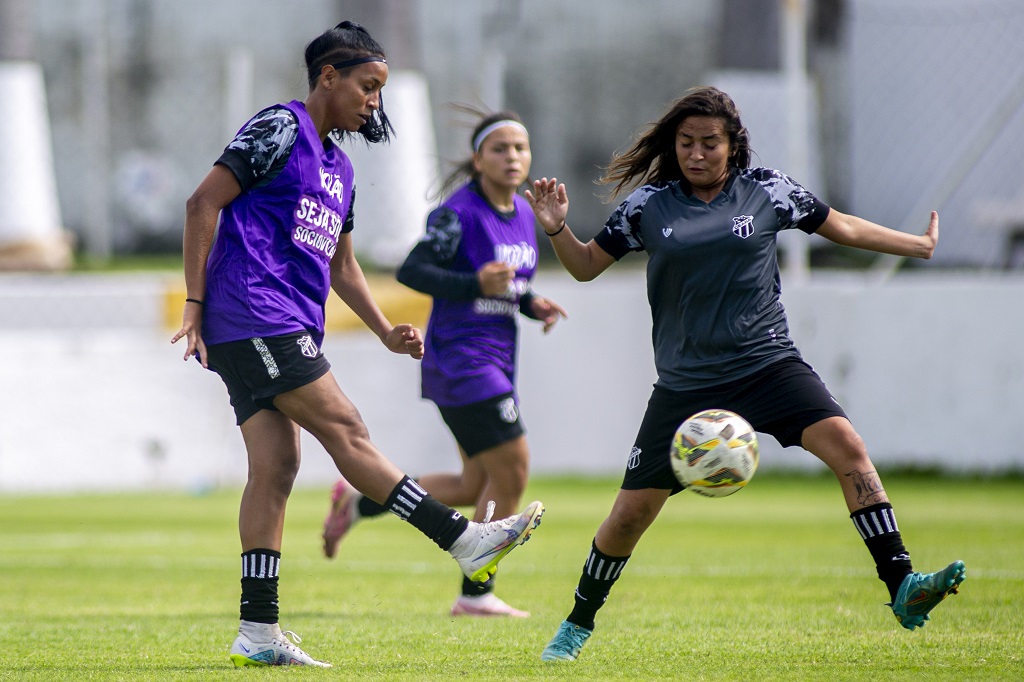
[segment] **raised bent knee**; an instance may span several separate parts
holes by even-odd
[[[628,540],[634,543],[641,537],[657,516],[657,510],[651,510],[642,506],[629,506],[627,507],[616,507],[605,523],[606,530],[613,535],[624,540]]]

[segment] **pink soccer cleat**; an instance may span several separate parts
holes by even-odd
[[[356,505],[360,496],[359,492],[343,478],[337,481],[332,490],[331,507],[324,522],[322,535],[324,555],[328,558],[333,558],[337,555],[338,546],[343,538],[351,528],[358,516]]]
[[[518,618],[527,618],[531,615],[527,612],[517,609],[509,605],[492,593],[488,593],[478,596],[471,596],[463,595],[459,597],[451,608],[450,615],[457,616],[492,617],[499,616]]]

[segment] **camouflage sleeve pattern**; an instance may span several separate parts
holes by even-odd
[[[812,234],[824,221],[830,208],[802,186],[786,175],[777,170],[766,168],[756,168],[746,171],[752,179],[764,187],[779,218],[781,229],[797,228]]]
[[[603,230],[594,237],[599,246],[617,260],[622,258],[627,252],[644,250],[644,244],[640,228],[643,209],[651,195],[667,187],[667,183],[660,182],[641,186],[632,192],[615,210],[606,222]]]
[[[286,165],[298,133],[298,121],[293,113],[282,107],[271,107],[262,111],[250,120],[227,146],[217,162],[226,166],[234,173],[244,191],[271,182]]]
[[[429,246],[435,263],[442,266],[447,266],[453,259],[458,249],[462,235],[461,223],[456,212],[446,207],[437,208],[428,216],[426,233],[421,242]]]
[[[408,287],[436,298],[455,300],[470,300],[481,295],[476,272],[461,272],[450,269],[461,241],[462,233],[461,224],[457,214],[447,207],[439,207],[428,216],[426,234],[413,248],[396,273],[397,280]]]

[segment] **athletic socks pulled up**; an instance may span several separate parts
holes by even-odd
[[[275,624],[279,619],[278,589],[280,562],[280,552],[268,549],[254,549],[241,553],[242,565],[240,615],[241,620],[254,623]]]
[[[412,479],[406,475],[395,487],[384,504],[387,510],[407,521],[436,543],[443,550],[448,551],[457,538],[465,531],[469,524],[469,520],[455,510],[437,501]]]
[[[596,541],[592,543],[591,552],[585,563],[575,595],[575,606],[566,620],[588,630],[594,630],[596,613],[605,603],[612,587],[619,577],[630,556],[616,557],[606,555],[597,548]]]
[[[890,594],[890,600],[894,599],[905,576],[913,572],[910,556],[903,543],[892,505],[887,502],[869,506],[851,513],[851,519],[875,561],[878,577],[885,583]]]

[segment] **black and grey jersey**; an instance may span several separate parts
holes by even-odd
[[[791,339],[781,297],[776,238],[781,230],[796,228],[813,234],[827,218],[829,207],[787,176],[770,168],[736,170],[719,195],[708,204],[686,192],[678,181],[652,183],[636,189],[618,206],[594,241],[617,260],[633,250],[648,252],[647,286],[653,321],[652,335],[659,386],[679,392],[740,379],[784,357],[800,357]]]

